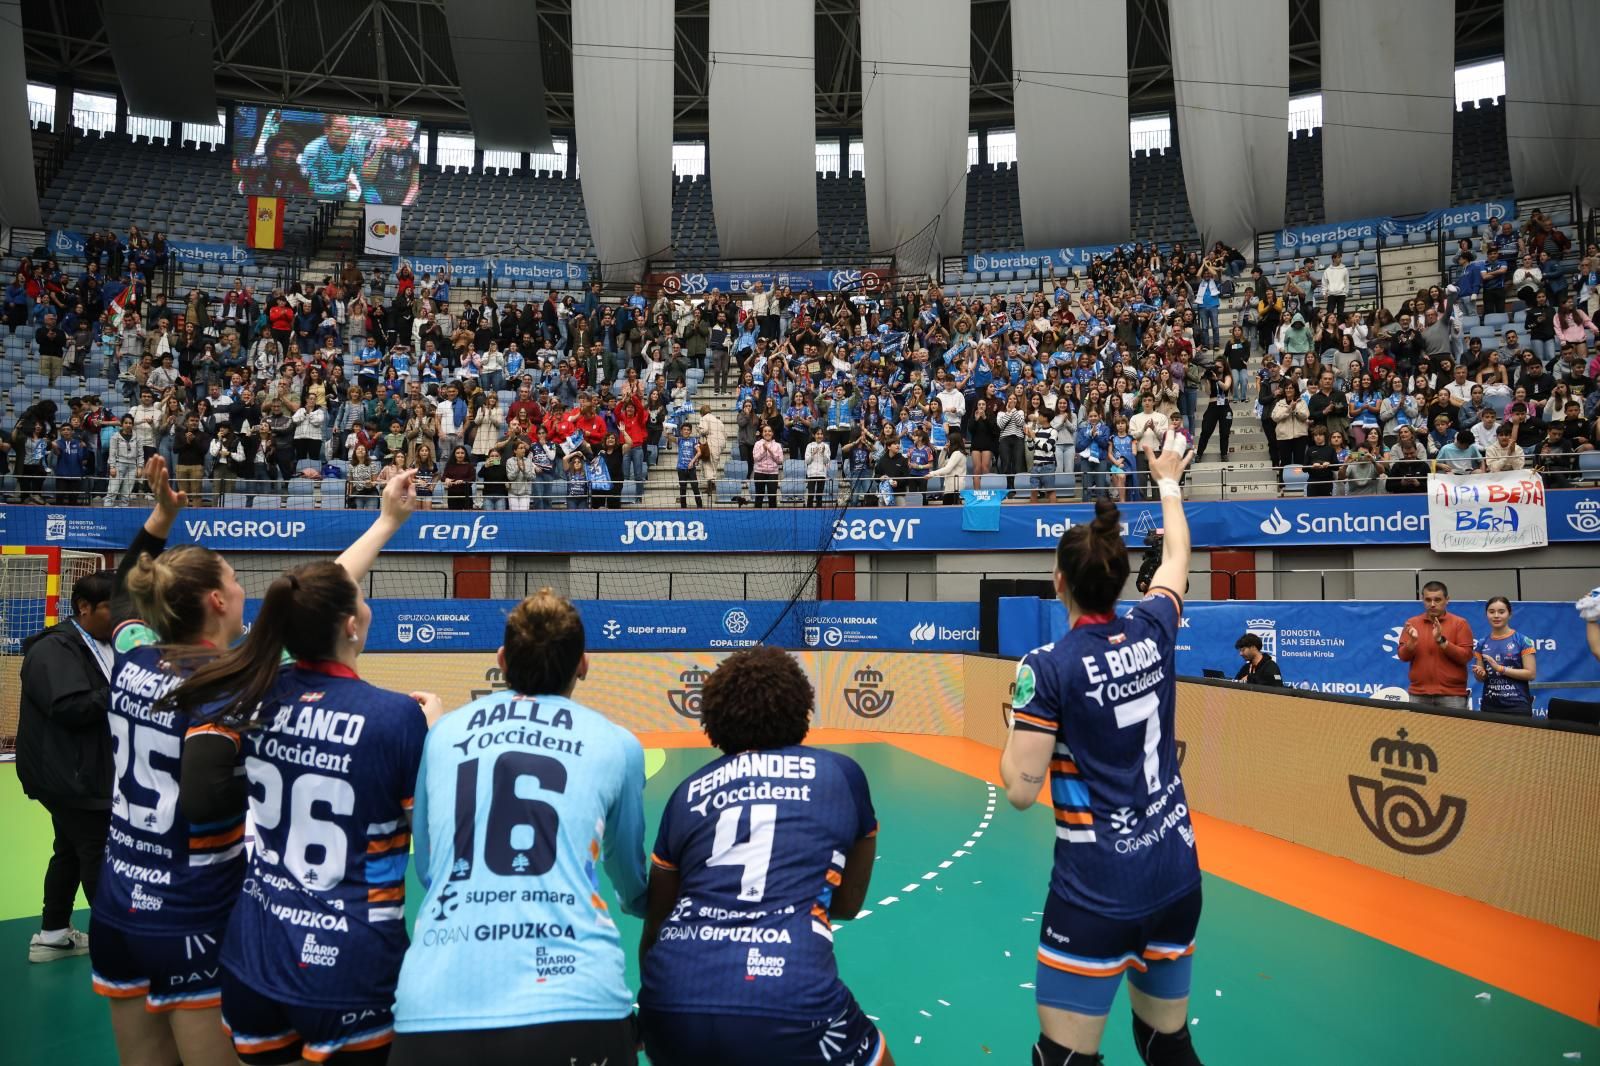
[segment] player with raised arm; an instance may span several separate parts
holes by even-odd
[[[544,588],[509,613],[498,659],[509,689],[484,696],[445,716],[427,739],[416,794],[415,849],[418,874],[427,889],[401,973],[395,1008],[396,1038],[390,1066],[464,1062],[479,1066],[568,1066],[572,1063],[631,1064],[637,1060],[637,1039],[619,934],[600,886],[599,867],[604,864],[623,912],[642,917],[645,895],[643,748],[632,734],[571,697],[588,670],[583,622],[573,604]]]
[[[189,720],[155,704],[183,675],[174,661],[187,649],[225,648],[241,634],[245,593],[228,563],[216,552],[193,544],[166,550],[166,540],[188,498],[171,487],[164,459],[154,456],[141,473],[155,495],[155,505],[120,562],[112,604],[114,657],[108,722],[114,750],[114,792],[106,859],[92,908],[90,949],[94,989],[109,1000],[119,1061],[127,1066],[232,1066],[234,1055],[220,1024],[219,950],[244,874],[243,809],[193,821],[179,807],[181,748]]]
[[[679,785],[664,811],[652,859],[648,914],[641,944],[640,1020],[646,1048],[653,1066],[821,1066],[893,1066],[885,1039],[840,979],[834,957],[832,920],[854,918],[866,897],[875,854],[877,824],[865,775],[854,759],[828,750],[804,746],[815,695],[797,660],[778,648],[758,647],[732,653],[713,673],[702,690],[701,723],[708,737],[724,754]]]
[[[238,904],[233,909],[222,954],[222,1014],[240,1061],[250,1065],[307,1062],[382,1063],[392,1042],[392,993],[406,943],[404,899],[413,791],[428,723],[442,710],[437,695],[387,692],[360,679],[355,670],[373,616],[359,587],[382,547],[403,525],[415,504],[414,471],[405,471],[386,484],[378,519],[337,561],[297,565],[272,582],[245,642],[201,666],[166,697],[168,704],[202,722],[190,729],[183,751],[182,801],[191,818],[200,820],[249,806],[256,840]]]
[[[1175,645],[1190,557],[1190,539],[1178,480],[1188,461],[1170,438],[1159,456],[1146,447],[1147,466],[1159,489],[1164,529],[1163,558],[1144,599],[1123,619],[1114,610],[1130,572],[1118,508],[1101,500],[1092,523],[1071,527],[1058,544],[1053,586],[1068,612],[1070,629],[1060,640],[1029,652],[1018,665],[1009,735],[1000,768],[1008,799],[1020,810],[1032,806],[1047,780],[1055,818],[1055,857],[1037,956],[1036,995],[1041,1033],[1032,1053],[1035,1066],[1085,1066],[1103,1061],[1098,1049],[1122,973],[1129,972],[1135,1046],[1148,1066],[1199,1066],[1186,1025],[1192,958],[1201,904],[1200,871],[1175,749]]]

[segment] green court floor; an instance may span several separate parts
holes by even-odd
[[[1015,812],[980,782],[885,744],[843,747],[866,768],[880,819],[879,858],[867,907],[860,918],[841,925],[835,941],[843,975],[868,1013],[878,1018],[898,1063],[955,1066],[987,1062],[1025,1064],[1036,1027],[1031,982],[1053,832],[1049,811]],[[1396,1066],[1600,1063],[1600,1030],[1218,878],[1208,876],[1190,1013],[1198,1049],[1207,1063]],[[34,967],[26,962],[26,940],[37,927],[37,897],[50,834],[40,811],[19,796],[12,766],[0,767],[0,853],[6,857],[0,901],[0,1063],[65,1066],[115,1062],[105,1007],[90,991],[87,957]],[[668,751],[648,790],[652,820],[672,787],[709,756],[697,751]],[[1125,991],[1115,1009],[1104,1049],[1111,1064],[1138,1063],[1129,1039]],[[637,943],[637,922],[624,920],[623,944]]]

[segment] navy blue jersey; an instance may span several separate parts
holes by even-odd
[[[156,633],[140,621],[124,622],[115,632],[109,725],[113,746],[115,780],[105,863],[93,907],[95,920],[142,936],[193,935],[213,932],[224,923],[237,898],[244,870],[243,814],[219,823],[191,826],[178,804],[182,741],[190,725],[187,716],[175,710],[156,710],[154,705],[183,679],[164,662]]]
[[[1505,707],[1526,709],[1532,706],[1530,682],[1510,678],[1493,669],[1487,669],[1483,684],[1481,707],[1485,710]],[[1477,641],[1475,650],[1487,662],[1491,662],[1502,668],[1522,669],[1523,665],[1523,653],[1535,647],[1533,639],[1513,631],[1503,638],[1484,637]]]
[[[841,883],[847,854],[858,840],[876,833],[876,821],[865,776],[855,761],[832,751],[797,746],[725,756],[700,770],[677,788],[664,811],[652,860],[659,868],[681,872],[680,899],[642,963],[640,1007],[662,1011],[742,1014],[799,1019],[829,1018],[851,1000],[837,973],[828,911],[834,887]]]
[[[1013,704],[1014,728],[1054,734],[1056,745],[1050,768],[1050,791],[1057,825],[1052,891],[1071,903],[1114,918],[1142,918],[1192,891],[1201,880],[1184,789],[1178,773],[1175,740],[1175,640],[1182,605],[1174,593],[1155,587],[1125,618],[1084,618],[1058,642],[1029,652],[1018,666]]]
[[[222,960],[225,967],[249,987],[284,1004],[318,1007],[390,1006],[407,939],[404,923],[405,879],[410,847],[410,815],[427,724],[419,705],[407,695],[380,690],[337,663],[300,663],[285,668],[257,715],[261,726],[239,734],[255,840],[242,897],[229,923]]]

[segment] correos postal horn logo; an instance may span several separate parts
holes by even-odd
[[[1465,822],[1467,800],[1441,793],[1436,809],[1421,790],[1427,786],[1429,774],[1437,773],[1440,762],[1429,745],[1409,741],[1407,729],[1400,727],[1394,739],[1380,737],[1372,742],[1369,759],[1380,766],[1377,779],[1354,774],[1348,776],[1351,797],[1365,826],[1380,841],[1394,850],[1411,855],[1427,855],[1439,852],[1453,843]]]
[[[854,673],[853,678],[856,686],[842,690],[848,708],[859,717],[870,719],[881,717],[891,709],[895,695],[894,690],[881,687],[885,679],[883,673],[868,665]]]

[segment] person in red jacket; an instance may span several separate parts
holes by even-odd
[[[1408,620],[1402,628],[1397,658],[1410,664],[1409,694],[1411,702],[1428,706],[1468,710],[1467,669],[1475,644],[1470,626],[1464,618],[1448,613],[1448,589],[1442,582],[1430,581],[1422,587],[1423,613]]]

